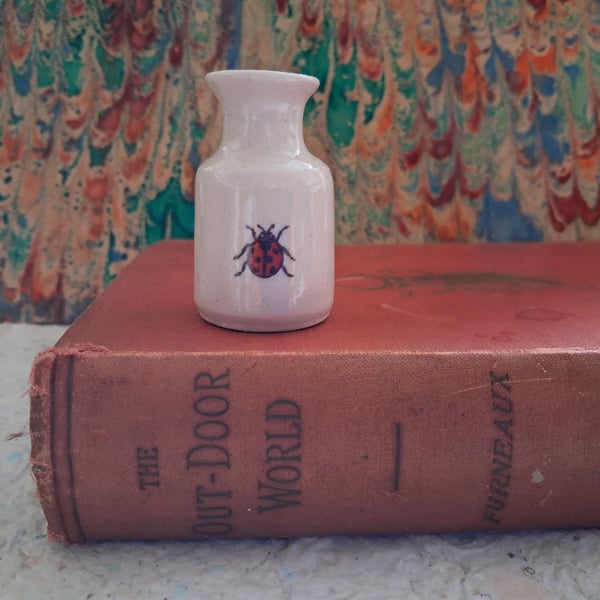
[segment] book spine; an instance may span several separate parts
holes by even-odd
[[[346,353],[299,354],[205,353],[145,354],[63,350],[46,353],[35,363],[32,379],[32,464],[51,537],[73,543],[89,540],[364,534],[557,527],[582,527],[600,525],[600,402],[600,355],[596,353],[539,352],[498,355],[483,353]]]
[[[53,405],[56,364],[54,352],[46,351],[37,356],[31,373],[29,390],[30,398],[31,463],[31,471],[37,486],[38,493],[48,524],[48,537],[54,540],[66,541],[63,522],[56,494],[55,468],[53,453],[55,428],[53,420],[54,416]]]

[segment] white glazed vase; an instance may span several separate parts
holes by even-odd
[[[253,70],[231,70],[210,73],[205,79],[219,99],[223,112],[223,129],[221,145],[217,152],[202,163],[197,172],[195,188],[195,271],[194,299],[200,314],[206,321],[230,329],[259,332],[294,330],[312,326],[326,319],[332,309],[334,286],[334,203],[332,178],[329,168],[306,149],[303,137],[303,116],[305,103],[320,84],[314,77],[282,72]]]

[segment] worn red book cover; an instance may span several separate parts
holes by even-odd
[[[600,525],[600,243],[560,244],[341,246],[336,251],[336,294],[334,308],[326,322],[310,329],[280,334],[252,334],[223,330],[202,321],[192,301],[193,255],[191,242],[169,241],[151,246],[118,277],[52,348],[38,355],[31,376],[32,467],[51,537],[73,543],[88,540],[368,534],[557,527],[584,527]]]

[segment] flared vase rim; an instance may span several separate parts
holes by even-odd
[[[310,82],[314,85],[320,85],[319,79],[313,76],[295,72],[260,69],[224,69],[210,72],[206,74],[206,81],[222,79],[246,79],[251,78],[256,80],[269,81],[284,80],[308,83]]]

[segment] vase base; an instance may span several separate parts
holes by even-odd
[[[211,324],[222,328],[236,331],[245,332],[264,333],[294,331],[309,328],[319,324],[326,320],[330,313],[329,311],[303,319],[293,320],[293,321],[281,319],[243,319],[239,317],[231,317],[223,315],[208,314],[199,310],[200,315],[202,319]]]

